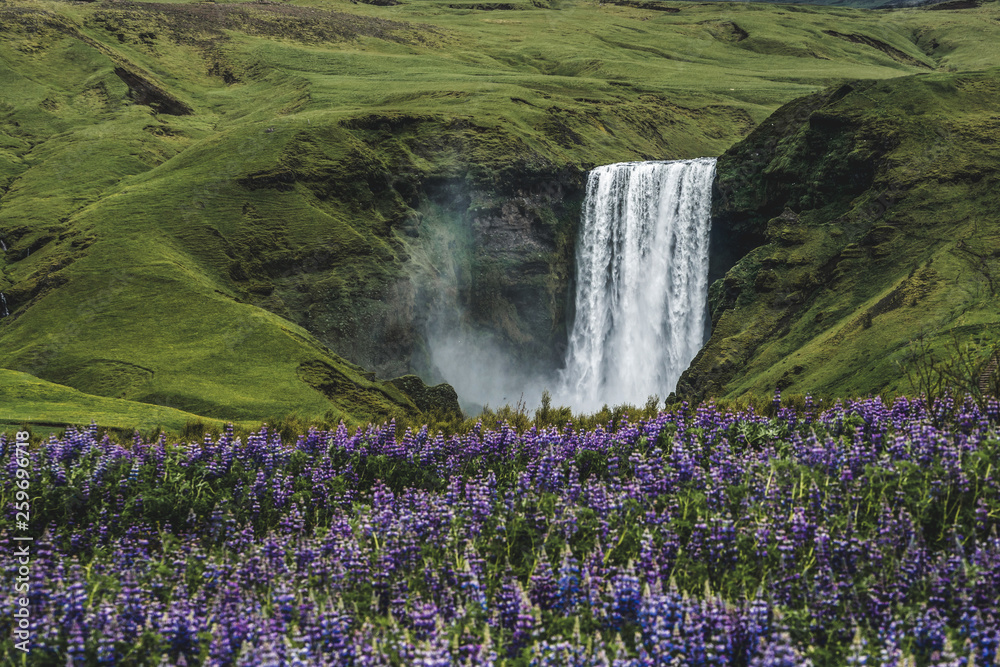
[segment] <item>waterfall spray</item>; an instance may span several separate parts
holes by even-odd
[[[566,358],[555,399],[582,411],[593,411],[605,404],[642,404],[652,394],[665,399],[703,344],[705,335],[711,190],[716,159],[702,158],[693,160],[612,164],[594,169],[589,176],[577,250],[576,313]]]

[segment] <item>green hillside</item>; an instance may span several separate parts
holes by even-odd
[[[86,394],[77,390],[47,382],[22,373],[0,369],[0,431],[12,430],[26,423],[36,431],[50,427],[55,429],[67,425],[86,426],[93,421],[105,428],[118,429],[126,433],[133,430],[148,432],[158,429],[180,431],[190,424],[199,424],[218,429],[225,427],[225,422],[209,420],[172,408]],[[246,425],[253,428],[256,424],[251,422]]]
[[[380,6],[342,2],[264,3],[14,2],[0,6],[0,236],[0,286],[10,314],[0,319],[0,366],[97,397],[161,406],[209,418],[248,420],[290,413],[358,420],[455,406],[445,387],[429,393],[412,382],[378,380],[422,370],[426,344],[419,325],[434,287],[450,273],[475,322],[524,355],[541,359],[565,333],[566,294],[583,173],[593,165],[624,160],[720,155],[783,103],[845,80],[880,80],[926,72],[978,70],[998,61],[1000,14],[996,2],[961,11],[866,11],[787,6],[665,3],[652,8],[569,1],[493,3],[429,1]],[[25,375],[4,380],[44,387]]]
[[[1000,349],[1000,313],[997,308],[1000,285],[1000,152],[1000,68],[981,73],[916,75],[885,82],[856,82],[790,103],[719,160],[719,192],[713,205],[718,237],[728,239],[736,256],[749,251],[713,286],[710,301],[714,323],[713,336],[682,379],[680,391],[701,395],[738,395],[778,388],[831,396],[932,389],[939,375],[928,362],[962,361],[967,368],[954,368],[968,389],[998,380],[988,374],[990,355]]]
[[[870,9],[882,9],[912,7],[919,7],[923,9],[936,11],[941,10],[966,9],[975,8],[981,4],[980,0],[811,0],[800,2],[790,2],[786,0],[743,0],[741,1],[781,5],[807,5],[833,7],[844,7]],[[735,0],[706,0],[713,2],[731,2]]]

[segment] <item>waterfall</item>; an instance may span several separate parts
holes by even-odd
[[[707,320],[708,255],[711,191],[716,162],[713,157],[679,161],[623,163],[597,167],[589,175],[576,255],[576,312],[565,363],[554,399],[581,411],[595,411],[603,405],[631,404],[642,405],[652,394],[664,399],[674,389],[679,378],[704,343]]]

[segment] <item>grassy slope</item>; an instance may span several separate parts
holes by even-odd
[[[891,3],[890,0],[811,0],[808,2],[799,3],[788,2],[788,0],[742,0],[749,2],[758,2],[770,4],[785,5],[793,4],[795,5],[841,7],[845,7],[869,9],[877,9]],[[925,3],[897,3],[901,5],[906,4],[913,6],[917,4],[935,4],[938,0],[931,0],[931,2]],[[736,0],[707,0],[707,1],[730,2]]]
[[[91,395],[68,387],[47,382],[23,373],[0,369],[0,432],[25,424],[36,426],[73,424],[84,427],[93,420],[103,427],[126,430],[137,429],[146,432],[159,428],[180,432],[189,423],[204,423],[211,428],[220,428],[225,425],[222,421],[206,420],[196,415],[171,408]]]
[[[749,391],[768,392],[776,386],[793,391],[835,395],[911,390],[905,369],[914,370],[911,341],[924,336],[932,349],[947,355],[954,343],[993,346],[1000,344],[1000,322],[996,306],[1000,281],[1000,209],[995,198],[1000,181],[1000,116],[1000,69],[976,74],[932,74],[861,85],[791,104],[720,160],[721,214],[732,227],[757,227],[766,241],[741,260],[714,289],[715,331],[682,382],[701,393],[734,396]]]
[[[373,299],[402,275],[409,248],[397,229],[409,206],[385,182],[400,175],[417,180],[444,175],[488,182],[520,170],[561,165],[579,168],[620,160],[719,154],[782,102],[845,78],[884,79],[936,68],[978,67],[996,57],[996,5],[972,11],[867,13],[849,10],[749,5],[677,5],[677,13],[564,1],[557,9],[489,12],[449,8],[445,2],[417,2],[389,8],[326,1],[314,9],[260,5],[72,5],[16,1],[0,9],[0,89],[0,237],[9,248],[0,261],[0,285],[14,313],[0,321],[0,365],[97,395],[167,406],[210,417],[248,419],[289,412],[372,417],[414,407],[395,387],[376,382],[282,317],[288,306],[267,301],[270,285],[320,279],[346,306]],[[194,111],[192,115],[168,115],[134,103],[114,67],[132,70]],[[833,25],[841,35],[866,34],[870,44],[824,34]]]

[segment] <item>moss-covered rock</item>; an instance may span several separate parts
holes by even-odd
[[[421,412],[445,416],[452,415],[462,415],[457,393],[450,385],[444,383],[428,387],[417,375],[407,375],[389,380],[390,384],[394,385],[409,397]]]

